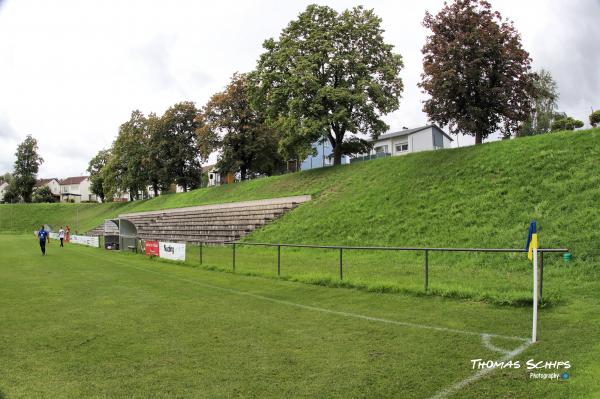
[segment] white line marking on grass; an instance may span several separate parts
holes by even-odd
[[[289,301],[277,299],[253,293],[217,286],[163,273],[154,270],[136,267],[123,262],[118,262],[113,259],[114,262],[123,264],[130,268],[136,269],[142,271],[155,274],[172,279],[187,282],[192,284],[241,296],[245,296],[253,298],[303,309],[352,318],[401,326],[406,327],[459,334],[493,338],[501,338],[529,342],[527,338],[488,333],[484,333],[434,326],[399,321],[334,310],[307,305],[297,303]],[[89,255],[99,259],[100,257]]]
[[[485,347],[492,351],[495,351],[506,355],[506,354],[510,353],[510,351],[496,346],[491,343],[491,336],[487,334],[482,334],[481,336],[483,344]]]
[[[434,395],[431,399],[442,399],[454,394],[468,385],[480,379],[486,375],[494,371],[496,368],[486,368],[488,369],[483,369],[459,382],[446,388]],[[528,348],[533,343],[529,341],[512,351],[508,353],[502,358],[496,361],[498,362],[506,362],[512,359],[520,354]]]

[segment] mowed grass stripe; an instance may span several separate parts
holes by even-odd
[[[1,333],[3,367],[0,373],[0,388],[9,397],[314,397],[376,396],[381,397],[422,397],[433,394],[460,376],[468,377],[468,353],[495,355],[481,347],[479,340],[469,336],[458,336],[448,346],[446,333],[428,332],[426,341],[422,332],[298,309],[294,312],[287,306],[265,306],[265,301],[256,298],[222,295],[171,279],[158,279],[154,275],[119,264],[123,262],[198,276],[199,271],[112,253],[103,254],[92,249],[69,247],[62,249],[51,246],[48,257],[38,256],[35,240],[28,238],[4,239],[0,244],[1,253],[6,254],[10,247],[15,249],[1,263],[3,305],[0,310],[5,323]],[[280,295],[293,284],[203,272],[200,277],[215,276],[235,287],[240,279],[246,284],[282,285]],[[303,295],[322,290],[334,295],[339,291],[300,286]],[[438,375],[435,371],[439,366],[450,372]],[[297,293],[292,290],[286,294],[293,298]]]

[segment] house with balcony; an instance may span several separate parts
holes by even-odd
[[[404,155],[410,153],[448,148],[450,147],[453,140],[450,136],[435,124],[431,124],[411,129],[406,128],[402,130],[381,135],[375,140],[371,140],[373,146],[370,154],[361,154],[350,159],[350,163],[361,161],[383,157]]]
[[[98,201],[97,196],[90,191],[90,181],[89,176],[78,176],[74,177],[70,177],[60,180],[60,198],[61,202],[72,202],[79,203],[83,201]]]

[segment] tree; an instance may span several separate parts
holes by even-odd
[[[148,182],[152,189],[155,197],[159,195],[159,192],[164,192],[168,191],[172,181],[169,177],[169,172],[167,168],[166,161],[161,155],[163,150],[169,144],[166,142],[162,143],[166,136],[163,131],[163,120],[154,113],[150,113],[147,119],[148,139],[146,150],[146,165],[148,177]]]
[[[9,184],[7,188],[5,190],[3,200],[6,203],[16,203],[20,202],[21,198],[16,185],[13,180],[12,180],[8,182]]]
[[[579,128],[583,127],[584,123],[571,117],[566,115],[566,113],[556,113],[555,116],[554,122],[552,123],[551,130],[552,131],[574,130],[575,128]]]
[[[110,158],[111,154],[110,150],[100,150],[97,154],[89,163],[87,170],[90,175],[90,191],[96,195],[100,198],[101,202],[105,202],[104,179],[104,175],[102,172],[104,168],[107,164]]]
[[[548,71],[542,69],[533,76],[533,83],[534,91],[531,100],[533,107],[529,116],[518,129],[517,136],[528,136],[546,133],[550,131],[556,110],[558,97],[559,96],[556,82]]]
[[[435,16],[427,12],[422,24],[432,32],[422,50],[424,72],[419,86],[432,97],[425,101],[423,109],[432,121],[449,127],[451,132],[475,135],[475,143],[480,144],[490,134],[500,129],[506,137],[517,131],[519,123],[526,120],[531,111],[531,98],[533,94],[533,83],[529,55],[521,46],[520,36],[511,22],[503,21],[500,14],[492,11],[489,2],[482,0],[457,0],[447,5]]]
[[[11,173],[6,173],[0,177],[0,181],[8,183],[8,185],[5,189],[3,199],[4,203],[15,203],[20,201],[20,196],[18,192],[14,183],[14,179]]]
[[[157,146],[156,153],[164,162],[163,174],[164,178],[176,183],[186,191],[191,188],[196,188],[200,186],[201,178],[201,156],[196,133],[201,126],[202,120],[193,102],[181,102],[169,108],[161,118],[161,126],[156,137],[158,140],[152,144]]]
[[[10,183],[11,180],[12,182],[12,175],[8,172],[3,175],[0,175],[0,183],[3,182]]]
[[[595,127],[600,124],[600,110],[596,110],[591,113],[589,117],[590,123],[593,127]]]
[[[280,152],[289,159],[293,157],[302,158],[310,152],[312,143],[322,137],[327,138],[333,147],[334,164],[340,164],[343,153],[343,144],[348,134],[365,133],[375,138],[389,128],[381,119],[382,115],[398,109],[400,95],[403,88],[399,73],[403,65],[401,56],[392,52],[393,46],[384,42],[381,20],[373,11],[357,7],[339,13],[327,6],[310,5],[297,19],[290,22],[280,35],[278,40],[267,39],[262,46],[267,50],[260,56],[256,71],[252,75],[256,88],[253,94],[253,102],[264,111],[271,126],[280,133]]]
[[[51,190],[48,186],[41,186],[43,187],[39,187],[34,190],[32,199],[34,203],[51,203],[55,202],[55,198]]]
[[[203,110],[204,125],[198,131],[199,139],[206,152],[210,147],[210,143],[213,143],[213,150],[217,147],[222,149],[218,164],[219,170],[231,172],[240,172],[242,180],[246,180],[249,174],[270,174],[283,169],[283,161],[278,153],[278,140],[273,130],[264,123],[264,118],[250,106],[249,95],[249,82],[247,75],[235,73],[224,91],[213,95]]]
[[[112,197],[117,192],[129,191],[130,199],[139,199],[139,192],[145,193],[148,182],[148,174],[146,165],[147,157],[147,152],[146,147],[148,142],[147,125],[147,120],[141,111],[136,110],[131,113],[130,120],[124,123],[120,126],[119,133],[110,151],[111,155],[103,169],[103,173],[100,175],[103,180],[103,189],[105,196]]]
[[[15,154],[16,158],[14,170],[13,174],[16,193],[21,197],[23,201],[27,203],[31,202],[33,190],[34,186],[35,186],[37,174],[39,170],[39,166],[43,163],[43,159],[38,154],[38,149],[37,140],[30,135],[28,135],[24,141],[19,145]]]

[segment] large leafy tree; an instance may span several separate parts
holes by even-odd
[[[166,151],[167,142],[162,143],[167,137],[163,130],[163,119],[155,114],[150,112],[147,119],[148,139],[145,152],[148,183],[153,190],[154,196],[158,196],[160,192],[167,192],[173,180],[169,177],[169,171],[167,167],[167,160],[162,157],[163,148]]]
[[[146,165],[147,152],[146,147],[148,142],[147,127],[147,120],[143,113],[137,110],[132,112],[130,120],[124,123],[120,126],[119,133],[115,141],[112,146],[110,158],[105,166],[102,174],[103,182],[103,190],[112,197],[112,194],[118,191],[129,191],[131,199],[139,199],[139,193],[145,191],[148,183],[148,175]]]
[[[517,136],[528,136],[547,133],[551,130],[551,126],[556,112],[557,102],[559,95],[556,81],[553,78],[549,71],[542,69],[533,76],[533,83],[534,91],[531,99],[533,107],[529,116],[518,129]]]
[[[301,158],[311,151],[311,143],[323,137],[329,140],[334,150],[334,164],[340,164],[344,149],[344,143],[350,134],[365,133],[375,137],[389,129],[380,116],[398,109],[400,95],[403,88],[399,73],[403,65],[401,56],[392,51],[393,46],[385,43],[380,19],[373,11],[357,7],[339,13],[327,6],[311,5],[282,31],[278,40],[268,39],[263,44],[266,51],[259,59],[256,70],[252,77],[258,87],[253,97],[256,104],[264,107],[269,123],[281,134],[280,151],[288,158],[296,157]]]
[[[110,150],[100,150],[92,160],[90,160],[87,170],[90,175],[90,191],[94,194],[98,196],[103,203],[106,197],[104,189],[104,175],[103,171],[108,162],[110,158],[111,154]]]
[[[283,162],[278,153],[278,143],[277,138],[273,130],[265,124],[260,114],[250,106],[249,95],[249,81],[246,74],[234,74],[229,85],[223,91],[213,95],[203,110],[204,124],[198,133],[202,147],[209,148],[211,143],[222,150],[217,167],[224,171],[239,172],[244,181],[251,174],[265,174],[270,175],[279,170],[283,170]]]
[[[38,149],[37,140],[30,135],[28,135],[24,141],[18,146],[16,153],[16,160],[14,166],[13,179],[13,183],[15,186],[15,190],[19,197],[25,202],[29,203],[32,199],[32,195],[40,165],[43,163],[43,159],[38,155]]]
[[[201,183],[201,164],[202,160],[196,131],[201,128],[202,120],[193,102],[181,102],[169,108],[161,118],[161,126],[155,138],[158,139],[151,144],[157,146],[156,154],[164,161],[163,176],[182,187],[184,191],[199,187]]]
[[[478,145],[490,134],[500,129],[506,137],[515,133],[520,123],[527,119],[531,111],[531,98],[533,94],[533,75],[530,71],[531,60],[528,53],[522,48],[519,34],[512,23],[504,20],[498,12],[492,11],[490,3],[483,0],[456,0],[450,4],[446,4],[436,16],[426,12],[423,25],[432,31],[422,50],[424,56],[422,80],[419,85],[431,97],[424,102],[424,110],[432,121],[442,125],[447,125],[453,133],[461,133],[475,136],[475,141]]]

